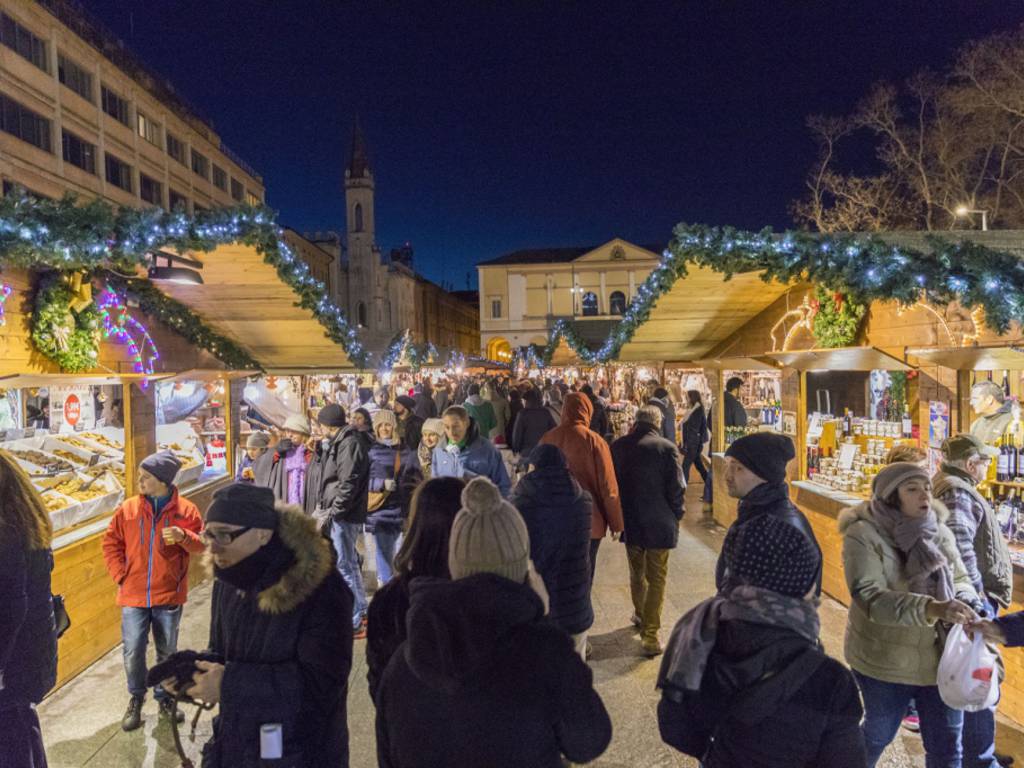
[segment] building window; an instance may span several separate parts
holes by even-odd
[[[586,292],[582,298],[582,312],[583,316],[594,316],[598,315],[598,298],[594,292]]]
[[[0,14],[0,42],[20,55],[45,72],[49,72],[46,42],[6,14]]]
[[[188,198],[184,195],[178,192],[173,189],[169,189],[169,207],[172,211],[180,209],[183,211],[187,212],[188,208]]]
[[[366,307],[364,302],[359,302],[357,305],[357,323],[359,327],[367,327],[367,316]]]
[[[194,173],[205,179],[209,179],[209,162],[206,157],[194,149],[191,150],[191,167]]]
[[[105,174],[107,182],[127,192],[132,192],[132,171],[131,166],[108,153],[105,153]]]
[[[160,146],[160,125],[141,112],[137,111],[137,125],[139,135],[148,142],[158,147]]]
[[[140,173],[140,198],[144,201],[157,206],[163,205],[162,192],[162,184],[154,179],[144,174]]]
[[[363,211],[361,203],[356,203],[354,207],[353,222],[354,220],[354,231],[359,232],[363,232]]]
[[[626,307],[626,301],[624,293],[620,291],[615,291],[610,294],[609,301],[610,314],[617,315],[621,315],[625,313]]]
[[[84,99],[92,103],[94,99],[93,82],[92,75],[85,69],[67,57],[62,53],[58,53],[58,76],[61,83]]]
[[[491,318],[496,319],[501,318],[502,314],[502,303],[500,298],[491,298]]]
[[[226,192],[228,188],[228,177],[226,171],[215,164],[212,164],[212,176],[213,184],[218,188]]]
[[[184,142],[179,139],[171,133],[167,131],[166,136],[166,147],[168,155],[182,165],[186,165],[186,155]]]
[[[92,174],[96,174],[96,149],[94,145],[63,129],[62,138],[62,152],[64,161]]]
[[[245,202],[249,205],[254,206],[258,206],[262,203],[259,197],[250,191],[246,191],[245,198]]]
[[[0,94],[0,129],[47,152],[52,152],[51,133],[51,121],[17,102]]]
[[[244,198],[244,188],[243,183],[233,178],[230,181],[231,192],[230,193],[232,198],[240,203]]]
[[[102,108],[104,112],[126,126],[131,127],[129,102],[119,96],[104,85],[101,89]]]

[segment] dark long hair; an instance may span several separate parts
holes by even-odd
[[[693,407],[697,405],[702,405],[701,393],[697,390],[692,389],[687,391],[687,396],[689,401],[689,405]]]
[[[395,568],[397,575],[412,578],[423,576],[450,578],[448,567],[448,552],[451,527],[461,505],[461,494],[465,484],[462,479],[450,477],[432,478],[420,485],[413,494],[410,507],[409,527],[401,547],[395,558]]]
[[[33,486],[28,476],[11,454],[0,450],[0,516],[0,538],[14,541],[17,547],[33,550],[50,548],[52,539],[52,526],[49,514],[38,493]]]

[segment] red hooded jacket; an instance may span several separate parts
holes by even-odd
[[[594,501],[591,525],[591,539],[603,539],[609,527],[615,533],[623,531],[623,517],[617,482],[609,446],[603,438],[589,428],[593,407],[587,396],[580,393],[571,393],[566,396],[562,409],[560,426],[548,431],[539,442],[556,446],[565,454],[570,472],[583,489],[590,493]]]

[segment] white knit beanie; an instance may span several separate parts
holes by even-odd
[[[449,547],[449,570],[453,580],[481,573],[492,573],[522,584],[528,572],[530,552],[528,530],[518,510],[510,503],[503,499],[497,487],[488,479],[478,476],[468,483],[461,493],[462,506],[452,525]]]
[[[372,422],[375,430],[381,423],[388,423],[393,427],[397,427],[397,417],[393,411],[386,409],[381,409],[376,411],[372,415]]]

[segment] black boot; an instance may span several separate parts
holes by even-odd
[[[122,720],[122,729],[125,731],[132,731],[139,728],[142,723],[141,712],[144,699],[139,696],[132,696]]]
[[[169,718],[173,715],[177,723],[181,724],[185,721],[185,716],[183,712],[177,708],[174,700],[170,698],[165,698],[159,702],[159,709],[161,717]]]

